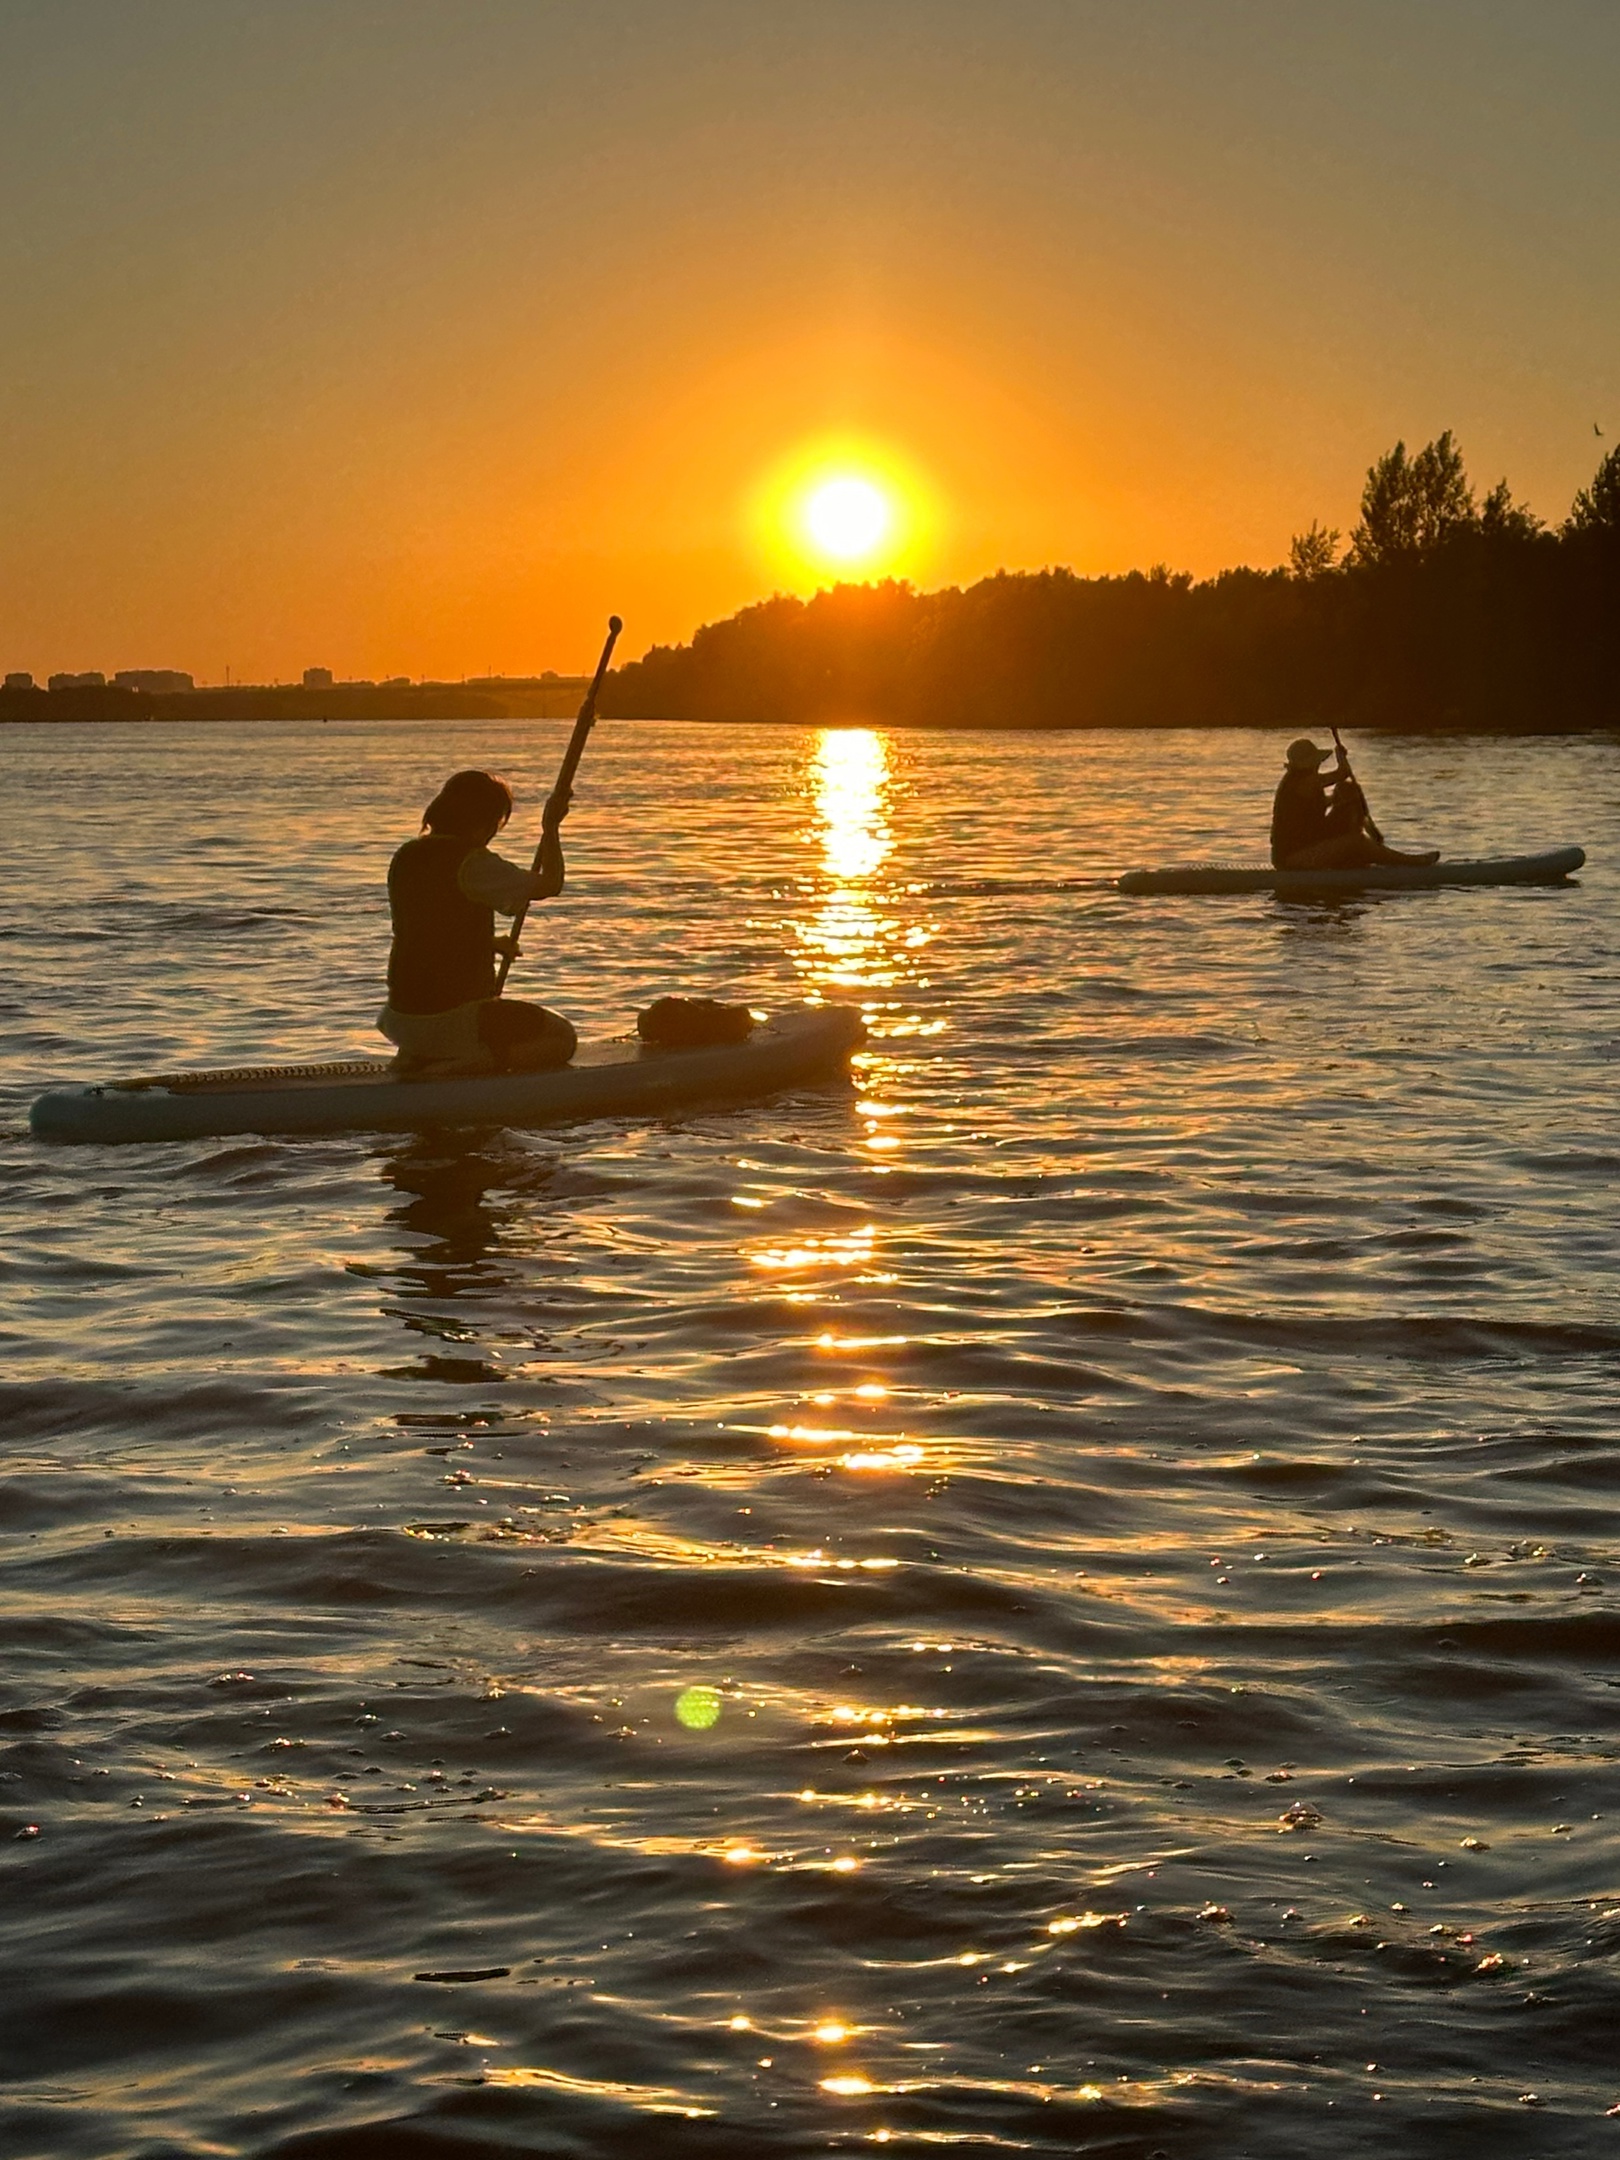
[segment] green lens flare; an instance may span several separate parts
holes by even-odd
[[[692,1686],[684,1690],[676,1699],[675,1714],[680,1725],[690,1730],[707,1730],[716,1724],[721,1714],[722,1700],[718,1689],[707,1686]]]

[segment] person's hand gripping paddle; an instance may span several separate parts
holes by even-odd
[[[532,866],[534,874],[541,872],[545,851],[567,811],[571,800],[572,786],[585,745],[595,721],[597,700],[622,624],[620,617],[609,617],[609,630],[595,673],[581,706],[555,782],[543,814],[543,836]],[[518,955],[520,935],[529,905],[526,901],[518,910],[506,936],[495,986],[495,997],[502,995],[513,961]]]
[[[1361,813],[1353,829],[1362,830],[1379,846],[1385,845],[1383,836],[1371,816],[1364,793],[1354,775],[1345,749],[1336,726],[1331,726],[1331,731],[1343,780],[1353,792],[1350,803]],[[1350,820],[1347,815],[1344,821],[1348,827]]]

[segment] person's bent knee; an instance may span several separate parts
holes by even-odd
[[[501,1067],[507,1070],[543,1070],[567,1064],[577,1046],[576,1032],[563,1017],[541,1007],[493,999],[481,1006],[478,1025],[480,1038]]]
[[[577,1047],[577,1034],[572,1025],[559,1015],[546,1013],[547,1025],[541,1032],[525,1037],[506,1054],[506,1064],[510,1070],[539,1071],[559,1068],[569,1064]]]

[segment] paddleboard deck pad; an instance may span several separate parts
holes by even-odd
[[[530,1126],[617,1116],[659,1116],[692,1104],[752,1099],[839,1073],[866,1035],[858,1012],[841,1005],[803,1005],[787,1008],[757,1027],[744,1043],[651,1052],[635,1041],[584,1046],[570,1065],[554,1071],[419,1079],[399,1078],[390,1059],[158,1075],[121,1082],[53,1088],[34,1101],[29,1119],[34,1136],[51,1141],[117,1143],[223,1136],[404,1130],[460,1125]]]
[[[1280,895],[1317,895],[1325,892],[1422,889],[1453,886],[1490,886],[1558,883],[1582,867],[1586,858],[1582,848],[1571,846],[1535,855],[1472,861],[1441,861],[1431,865],[1284,871],[1262,867],[1190,865],[1127,872],[1116,879],[1117,890],[1132,895],[1273,893]]]

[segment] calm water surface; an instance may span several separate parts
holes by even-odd
[[[888,2149],[1191,2156],[1608,2154],[1620,2147],[1620,1694],[1620,1284],[1617,742],[1369,740],[1360,762],[1391,835],[1476,853],[1584,841],[1593,863],[1574,888],[1376,896],[1325,908],[1254,899],[1123,900],[1099,879],[1134,862],[1258,855],[1280,742],[1263,734],[961,737],[603,725],[569,826],[570,890],[536,917],[519,980],[602,1035],[660,991],[859,1001],[873,1031],[853,1084],[659,1125],[52,1150],[25,1135],[29,1095],[63,1077],[376,1049],[386,859],[448,768],[490,762],[515,779],[523,853],[565,730],[534,726],[7,729],[12,849],[3,888],[0,1834],[4,1989],[0,2147],[10,2160],[448,2160],[455,2155],[745,2156]]]

